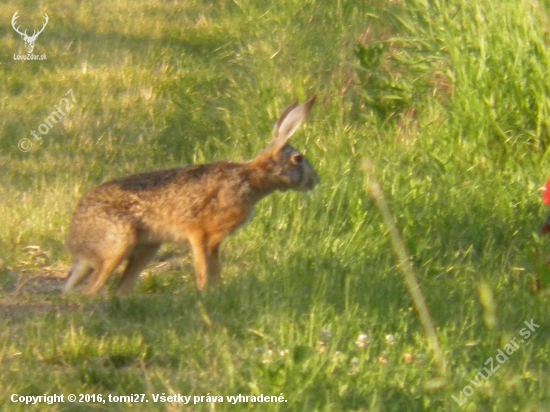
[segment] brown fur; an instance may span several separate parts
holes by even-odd
[[[130,292],[144,267],[153,257],[163,242],[189,242],[193,253],[198,290],[204,290],[208,280],[219,283],[221,279],[218,255],[221,242],[249,219],[257,202],[274,191],[294,190],[311,191],[319,180],[315,171],[303,156],[286,142],[304,119],[314,102],[314,98],[300,106],[292,105],[285,110],[276,124],[270,146],[246,164],[225,161],[138,174],[105,183],[88,191],[76,207],[65,243],[75,260],[64,291],[69,292],[91,275],[84,293],[93,294],[101,290],[108,278],[124,259],[128,262],[117,287],[117,292],[121,294]]]

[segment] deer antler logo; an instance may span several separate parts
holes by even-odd
[[[44,16],[45,22],[40,30],[34,30],[32,35],[30,36],[27,35],[27,31],[21,32],[17,26],[16,28],[16,21],[18,17],[18,11],[16,11],[12,18],[12,21],[11,21],[13,29],[19,34],[20,34],[25,43],[25,47],[28,54],[32,53],[34,48],[36,39],[46,26],[49,20],[48,16],[45,12]]]

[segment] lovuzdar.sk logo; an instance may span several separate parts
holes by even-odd
[[[33,54],[35,43],[39,35],[43,32],[45,28],[48,23],[49,19],[48,15],[44,12],[44,21],[42,27],[38,30],[33,30],[33,35],[28,35],[26,29],[23,33],[18,26],[16,21],[19,16],[17,10],[13,16],[11,21],[13,29],[20,35],[25,43],[27,54],[20,55],[14,54],[14,60],[47,60],[46,54],[38,55]]]

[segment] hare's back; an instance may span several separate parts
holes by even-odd
[[[142,173],[111,181],[92,189],[83,196],[75,212],[73,223],[80,221],[103,220],[124,225],[128,223],[141,231],[166,232],[170,227],[179,232],[184,231],[191,227],[196,226],[206,230],[230,232],[243,223],[249,217],[253,204],[250,194],[250,187],[247,177],[240,164],[228,162],[219,162],[209,164]]]

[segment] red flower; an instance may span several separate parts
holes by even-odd
[[[550,180],[548,180],[545,185],[542,189],[542,200],[545,205],[549,205],[550,207]]]

